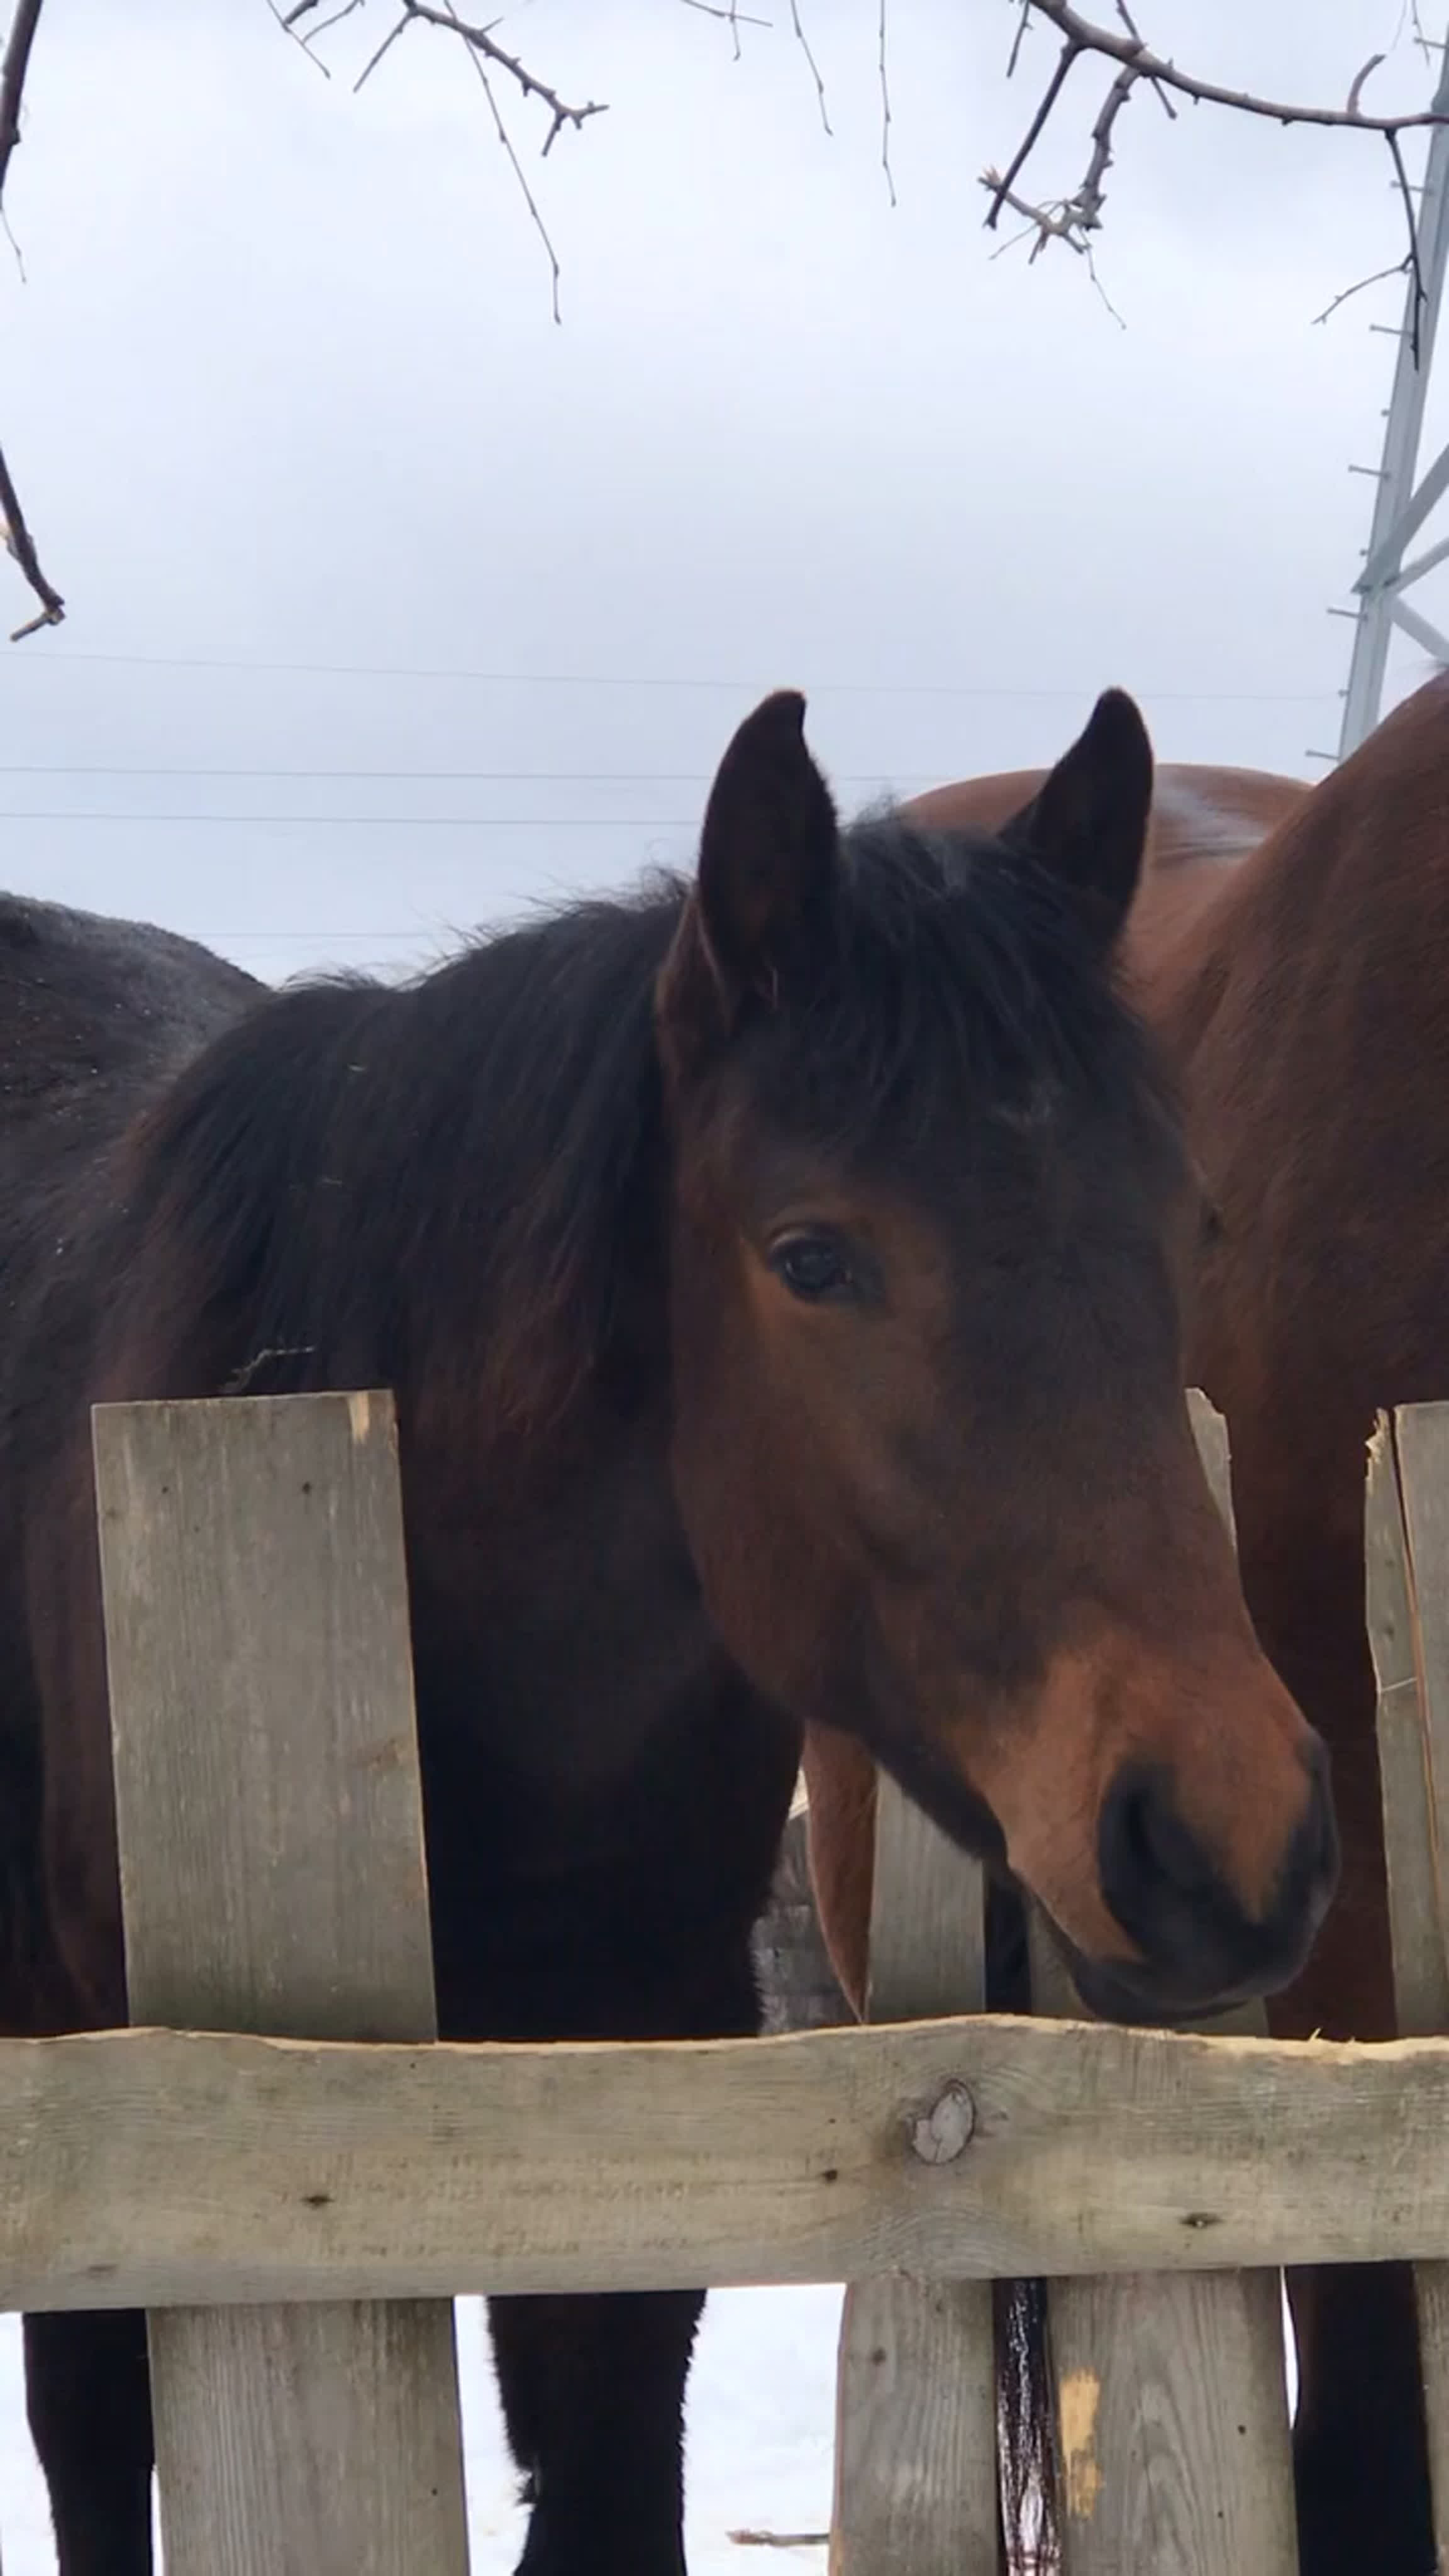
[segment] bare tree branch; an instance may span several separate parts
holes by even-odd
[[[561,272],[555,247],[529,184],[499,105],[489,76],[488,59],[483,50],[474,46],[469,55],[483,90],[498,139],[510,163],[530,217],[542,243],[550,267],[552,312],[556,324],[561,320],[559,296]],[[561,112],[552,92],[546,94],[554,116],[543,150],[545,156],[561,127],[562,119],[572,115],[576,123],[593,110]],[[453,0],[444,0],[444,5],[460,33],[465,33],[453,7]],[[513,68],[510,58],[504,58],[509,68]]]
[[[17,642],[47,626],[57,625],[64,619],[65,602],[44,574],[4,457],[0,451],[0,538],[41,605],[41,613],[11,632],[10,641]]]
[[[1413,284],[1411,338],[1413,363],[1417,371],[1421,353],[1421,326],[1425,300],[1425,290],[1420,256],[1419,233],[1413,194],[1404,164],[1399,134],[1391,130],[1386,136],[1406,221],[1408,246],[1405,264],[1411,275]]]
[[[1351,79],[1343,108],[1279,101],[1201,78],[1154,51],[1140,32],[1130,0],[1110,0],[1111,18],[1089,18],[1074,0],[1014,0],[1016,19],[1007,76],[1020,68],[1026,39],[1038,22],[1055,32],[1060,48],[1022,141],[1004,170],[984,173],[988,227],[995,231],[1006,208],[1021,218],[1033,260],[1055,239],[1082,257],[1099,294],[1105,296],[1093,262],[1120,115],[1138,86],[1150,87],[1170,117],[1181,98],[1278,124],[1349,130],[1374,135],[1387,144],[1407,227],[1408,247],[1400,268],[1413,279],[1415,355],[1424,293],[1414,195],[1404,163],[1404,138],[1444,120],[1442,111],[1372,116],[1362,106],[1366,87],[1385,57],[1373,55]],[[500,105],[500,82],[520,106],[542,109],[546,122],[540,153],[546,158],[559,136],[606,112],[602,101],[572,102],[499,41],[494,26],[464,17],[458,0],[393,0],[394,21],[358,77],[360,87],[412,25],[438,27],[466,50],[482,86],[496,132],[549,260],[555,317],[558,313],[559,261]],[[1023,190],[1023,175],[1058,110],[1070,73],[1087,56],[1114,67],[1093,123],[1083,178],[1070,196],[1038,203]],[[0,225],[5,227],[4,182],[20,136],[25,85],[44,0],[15,0],[0,62]],[[43,573],[11,476],[0,453],[0,537],[40,604],[40,614],[17,631],[17,638],[63,618],[65,601]],[[320,38],[367,7],[369,0],[266,0],[282,29],[326,71],[314,49]],[[892,151],[893,115],[888,59],[889,0],[878,0],[877,39],[881,163],[893,205],[896,201]],[[787,0],[789,32],[809,66],[825,132],[831,131],[824,81],[807,33],[801,0]],[[740,28],[774,24],[736,0],[686,0],[686,4],[726,23],[738,50]],[[1435,59],[1416,0],[1403,0],[1403,23],[1427,61]],[[1396,272],[1388,267],[1334,298],[1319,320],[1367,285]]]
[[[607,111],[605,102],[591,100],[579,106],[566,103],[555,89],[531,72],[521,59],[498,44],[489,27],[469,23],[449,6],[433,6],[431,0],[402,0],[403,21],[434,25],[457,37],[470,51],[481,71],[493,69],[507,74],[526,101],[537,101],[547,109],[550,120],[541,155],[546,158],[559,133],[566,128],[581,129],[585,122]]]
[[[0,218],[9,232],[4,206],[4,191],[10,163],[20,140],[22,104],[31,54],[44,0],[18,0],[0,63]],[[64,600],[45,575],[4,455],[0,450],[0,539],[42,607],[39,614],[12,632],[11,642],[20,641],[43,627],[58,624],[64,618]]]
[[[44,0],[19,0],[0,64],[0,197],[3,192],[10,159],[20,139],[21,108],[31,52]]]
[[[1405,264],[1421,287],[1417,226],[1402,157],[1402,136],[1444,120],[1434,110],[1376,117],[1363,111],[1362,98],[1366,83],[1385,58],[1376,54],[1355,74],[1343,108],[1278,101],[1202,79],[1154,52],[1141,35],[1125,0],[1114,0],[1120,27],[1089,19],[1069,0],[1022,0],[1008,71],[1017,69],[1028,24],[1040,20],[1055,30],[1062,40],[1059,57],[1021,143],[1005,171],[987,170],[982,181],[990,200],[985,222],[994,231],[1006,208],[1021,217],[1033,242],[1033,259],[1054,239],[1085,255],[1102,224],[1106,177],[1112,163],[1116,122],[1138,85],[1149,84],[1171,115],[1175,96],[1288,126],[1303,125],[1354,130],[1387,141],[1408,222],[1409,246]],[[1077,63],[1089,55],[1118,66],[1091,130],[1089,158],[1084,176],[1072,195],[1048,202],[1033,201],[1018,184],[1057,107],[1067,77]],[[1412,17],[1417,37],[1423,38],[1415,4]]]
[[[891,137],[892,115],[888,68],[888,33],[887,18],[888,0],[880,0],[878,26],[878,71],[881,108],[881,161],[892,209],[898,203],[891,157]]]
[[[683,4],[701,14],[723,22],[736,32],[742,24],[769,31],[773,24],[771,20],[746,13],[736,5],[727,5],[727,0],[683,0]],[[738,39],[736,40],[736,59],[739,55]]]
[[[1406,276],[1410,269],[1410,254],[1406,252],[1403,258],[1360,278],[1334,295],[1323,309],[1313,317],[1315,326],[1326,324],[1341,307],[1359,294],[1394,277]]]
[[[1145,79],[1202,104],[1213,104],[1288,126],[1298,124],[1347,128],[1384,134],[1401,133],[1444,121],[1432,111],[1382,117],[1365,116],[1361,110],[1276,102],[1246,91],[1232,90],[1187,73],[1154,52],[1134,33],[1117,34],[1113,29],[1088,20],[1067,0],[1030,0],[1030,7],[1081,50],[1115,60],[1138,80]]]
[[[833,136],[824,81],[801,16],[799,0],[789,0],[791,20],[794,37],[803,55],[815,85],[822,126],[826,136]]]
[[[1352,117],[1359,114],[1363,89],[1374,70],[1380,67],[1386,58],[1383,53],[1372,54],[1352,80],[1346,104],[1347,113]]]

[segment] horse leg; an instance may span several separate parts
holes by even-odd
[[[490,2325],[505,2422],[532,2508],[528,2538],[517,2576],[684,2576],[682,2452],[685,2384],[704,2292],[494,2299],[490,2304]]]
[[[30,2315],[23,2320],[29,2425],[49,2488],[60,2576],[152,2576],[151,2478],[154,2458],[145,2316],[139,2312]]]
[[[701,2291],[499,2298],[489,2302],[489,2320],[505,2426],[531,2509],[528,2538],[516,2576],[686,2576],[683,2536],[683,2416],[686,2381],[705,2293]],[[711,2000],[651,2018],[645,2037],[750,2035],[758,2027],[759,2009],[746,1931]]]
[[[489,2035],[509,2042],[686,2040],[753,2036],[762,2020],[751,1933],[767,1902],[799,1763],[799,1732],[721,1661],[655,1736],[632,1775],[618,1786],[612,1857],[554,1870],[545,1887],[479,1879],[476,1837],[458,1832],[465,1804],[425,1774],[440,2029],[447,2038]],[[687,2377],[705,2292],[698,2290],[493,2298],[488,2311],[505,2426],[532,2512],[517,2576],[686,2576],[683,2534],[683,2413]]]
[[[1413,2278],[1409,2266],[1384,2264],[1290,2274],[1288,2286],[1300,2359],[1300,2411],[1293,2442],[1302,2576],[1359,2576],[1372,2567],[1408,2576],[1433,2576],[1436,2566]]]

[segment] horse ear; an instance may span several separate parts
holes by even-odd
[[[804,742],[805,699],[798,692],[780,692],[765,699],[739,728],[722,758],[708,801],[702,831],[697,879],[659,979],[656,1009],[667,1052],[678,1061],[697,1057],[730,1033],[743,1003],[752,993],[773,997],[780,957],[828,904],[838,858],[839,826],[831,795]]]
[[[999,837],[1057,877],[1078,900],[1082,911],[1105,946],[1117,938],[1136,893],[1145,850],[1153,790],[1153,754],[1144,721],[1133,699],[1117,689],[1102,693],[1082,734],[1049,775],[1036,797],[1005,826]]]

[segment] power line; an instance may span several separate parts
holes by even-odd
[[[516,671],[464,667],[310,663],[224,657],[57,651],[33,653],[22,662],[6,661],[5,671],[101,665],[107,666],[290,676],[464,682],[480,685],[735,693],[761,690],[760,678]],[[1093,685],[936,684],[838,680],[811,683],[806,694],[992,700],[1088,700],[1097,693]],[[1143,690],[1142,695],[1154,703],[1323,705],[1337,692],[1328,688],[1294,692]]]
[[[673,772],[609,770],[541,770],[519,771],[479,768],[432,769],[424,768],[289,767],[0,762],[0,774],[46,776],[123,776],[170,778],[405,781],[598,784],[603,783],[709,785],[713,773],[707,771]],[[831,772],[843,784],[871,784],[896,773],[882,769],[859,773]]]
[[[540,816],[502,817],[478,815],[280,814],[169,812],[147,811],[126,813],[107,809],[34,809],[0,811],[0,823],[63,822],[81,824],[182,824],[194,826],[311,827],[350,828],[366,826],[402,829],[517,830],[545,829],[558,830],[698,831],[701,817],[662,817]]]

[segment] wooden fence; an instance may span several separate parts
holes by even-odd
[[[1437,2472],[1449,2432],[1449,2039],[1417,2035],[1381,2048],[1119,2031],[1072,2018],[1021,2022],[983,2015],[980,1880],[893,1791],[881,1797],[869,2026],[736,2042],[531,2048],[436,2043],[393,1413],[381,1395],[99,1409],[95,1438],[128,1973],[135,2030],[0,2044],[0,2306],[149,2309],[167,2576],[461,2576],[468,2566],[451,2309],[455,2293],[845,2280],[833,2561],[841,2576],[998,2576],[991,2278],[1050,2279],[1069,2576],[1292,2576],[1295,2550],[1276,2266],[1409,2257],[1418,2270]],[[1433,1868],[1449,1797],[1449,1406],[1401,1413],[1372,1451],[1368,1548],[1403,2028],[1449,2029],[1443,1896]],[[1203,1409],[1199,1433],[1225,1492],[1221,1428]]]

